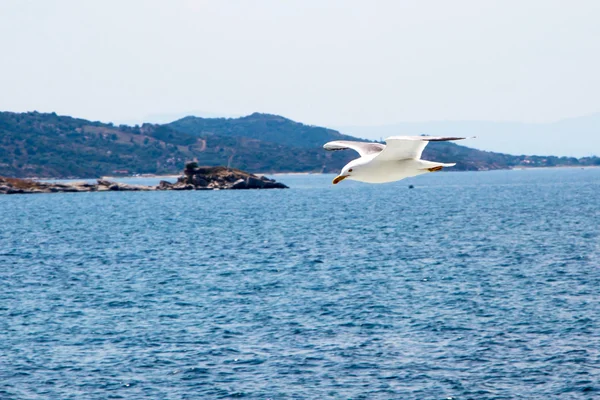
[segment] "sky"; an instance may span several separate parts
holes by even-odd
[[[52,112],[107,122],[139,122],[149,119],[174,119],[185,114],[236,116],[259,112],[278,114],[308,124],[327,126],[360,126],[385,125],[413,121],[485,121],[546,123],[600,112],[600,0],[581,0],[452,0],[387,1],[325,0],[170,0],[116,0],[0,0],[0,110]]]

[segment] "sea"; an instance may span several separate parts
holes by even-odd
[[[600,168],[435,173],[390,184],[372,185],[346,181],[332,186],[332,175],[279,175],[274,178],[290,186],[290,190],[66,193],[0,196],[0,399],[556,399],[599,399],[600,391]]]

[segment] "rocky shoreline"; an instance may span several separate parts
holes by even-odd
[[[262,176],[260,177],[250,173],[236,169],[221,167],[199,167],[194,162],[186,165],[184,175],[179,177],[176,183],[164,181],[155,186],[134,185],[99,179],[94,183],[81,182],[65,183],[58,183],[42,182],[28,179],[8,178],[0,177],[0,194],[25,194],[48,193],[83,192],[130,191],[196,190],[232,190],[255,189],[283,189],[288,187],[282,183]]]

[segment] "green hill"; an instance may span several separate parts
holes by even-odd
[[[234,119],[216,118],[202,118],[189,116],[168,124],[168,126],[178,131],[208,138],[212,135],[249,138],[296,148],[320,148],[326,141],[341,140],[356,140],[355,137],[341,134],[337,131],[325,128],[301,124],[280,116],[268,114],[254,113],[248,116]]]
[[[322,144],[334,140],[363,140],[348,135],[344,135],[334,130],[301,124],[277,115],[255,113],[248,116],[234,119],[187,117],[173,122],[167,125],[178,131],[209,139],[213,136],[250,137],[265,142],[269,142],[297,148],[312,148],[321,151]],[[483,170],[522,167],[579,166],[600,165],[600,158],[595,157],[578,159],[566,157],[518,156],[477,150],[450,142],[432,142],[426,147],[423,158],[443,162],[457,162],[456,170]],[[332,160],[337,169],[351,159],[356,158],[356,154],[349,150],[350,155],[337,152]],[[330,165],[325,165],[326,171]],[[468,144],[469,140],[461,143]],[[345,162],[338,163],[339,159]]]
[[[271,173],[276,172],[336,172],[350,160],[357,157],[354,152],[327,152],[321,148],[326,141],[354,138],[329,129],[301,124],[279,116],[256,113],[246,117],[231,119],[208,119],[189,117],[164,125],[118,126],[48,113],[29,112],[25,113],[0,112],[0,176],[78,178],[117,174],[127,175],[148,173],[159,174],[181,173],[186,161],[194,160],[203,165],[225,165],[253,172]],[[456,170],[475,170],[509,168],[518,166],[600,165],[600,158],[574,159],[570,158],[514,156],[480,151],[450,143],[430,143],[425,152],[425,158],[438,161],[457,162]]]

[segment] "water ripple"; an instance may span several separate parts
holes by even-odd
[[[330,177],[281,177],[293,188],[289,191],[108,193],[0,197],[0,399],[159,398],[163,399],[220,398],[273,399],[437,399],[592,398],[600,394],[600,327],[598,322],[600,275],[600,196],[600,170],[511,171],[436,174],[390,185],[330,184]]]

